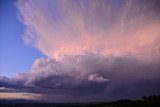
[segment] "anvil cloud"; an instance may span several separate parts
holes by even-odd
[[[105,55],[112,54],[120,54],[124,52],[124,51],[128,51],[135,55],[137,55],[140,57],[144,57],[149,55],[153,56],[153,51],[155,54],[159,53],[159,34],[160,23],[159,19],[160,17],[158,13],[159,9],[159,5],[158,1],[143,0],[141,1],[135,0],[109,1],[111,0],[101,1],[103,0],[98,1],[84,0],[78,1],[66,0],[68,1],[61,0],[49,1],[51,0],[43,1],[34,1],[30,0],[28,1],[18,1],[17,6],[21,15],[22,22],[26,25],[26,30],[24,38],[26,43],[31,44],[42,52],[49,57],[58,59],[66,55],[70,55],[83,54],[84,51],[88,51]]]
[[[36,99],[59,102],[79,102],[102,101],[107,101],[124,98],[136,98],[145,95],[156,94],[160,94],[160,17],[159,13],[160,9],[158,0],[80,0],[47,0],[43,1],[37,0],[19,0],[16,4],[20,20],[26,27],[24,38],[25,43],[34,47],[47,56],[49,58],[40,58],[34,61],[31,71],[25,74],[21,73],[12,78],[0,77],[0,86],[7,88],[12,88],[16,90],[22,92],[35,93],[41,95]],[[5,91],[5,89],[0,89],[0,91]]]

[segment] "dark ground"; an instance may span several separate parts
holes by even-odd
[[[140,99],[135,101],[129,100],[121,100],[108,103],[45,103],[35,102],[31,100],[0,100],[0,107],[160,107],[160,96],[151,96],[145,97],[145,96]]]

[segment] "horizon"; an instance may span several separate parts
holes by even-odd
[[[0,57],[0,99],[21,99],[51,102],[88,102],[115,101],[121,99],[128,99],[132,100],[151,95],[160,95],[160,12],[160,4],[159,0],[44,0],[0,0],[0,48],[1,52]]]

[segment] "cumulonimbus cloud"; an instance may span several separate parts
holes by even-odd
[[[124,52],[128,51],[140,58],[147,59],[151,56],[159,55],[160,31],[159,33],[160,23],[159,19],[160,15],[156,13],[159,11],[159,2],[156,0],[151,1],[145,0],[133,0],[112,1],[108,0],[104,1],[78,0],[79,1],[69,0],[65,1],[63,0],[59,0],[36,1],[31,0],[25,1],[19,1],[17,3],[17,7],[19,11],[21,18],[22,22],[26,25],[26,31],[24,36],[24,40],[28,43],[31,44],[46,55],[52,58],[60,59],[62,57],[66,55],[71,55],[82,54],[86,51],[106,55],[110,54],[114,54],[118,55]]]
[[[129,54],[128,55],[124,54],[124,55],[120,57],[108,56],[104,56],[91,53],[87,53],[84,55],[80,55],[72,57],[70,56],[66,57],[60,61],[56,61],[55,59],[45,58],[41,58],[36,60],[33,65],[31,71],[27,74],[20,74],[11,79],[1,78],[0,83],[1,87],[11,88],[16,89],[21,92],[25,92],[34,93],[40,94],[39,99],[43,100],[44,98],[48,101],[67,102],[79,102],[92,101],[113,100],[123,98],[132,98],[139,97],[143,95],[158,94],[160,89],[159,85],[159,81],[160,81],[159,77],[160,71],[159,73],[160,68],[159,66],[160,60],[150,63],[145,63],[138,60],[133,56]]]
[[[24,34],[24,38],[25,42],[33,46],[47,56],[49,58],[40,58],[34,61],[31,71],[25,74],[21,73],[12,78],[0,77],[0,87],[19,89],[19,91],[42,94],[41,95],[40,99],[45,99],[50,101],[65,102],[76,102],[113,100],[123,98],[135,98],[140,96],[160,93],[160,65],[160,26],[159,4],[158,0],[128,0],[112,1],[108,0],[104,1],[100,0],[99,1],[89,0],[47,0],[43,1],[33,0],[19,0],[16,4],[19,14],[21,22],[26,26],[26,30]]]

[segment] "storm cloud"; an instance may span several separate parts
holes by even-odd
[[[159,4],[160,4],[158,0],[126,0],[120,0],[122,1],[114,0],[115,1],[108,0],[104,1],[102,0],[98,1],[90,0],[76,0],[78,1],[70,0],[59,0],[35,1],[31,0],[25,1],[17,1],[17,7],[19,11],[19,15],[22,22],[26,27],[26,31],[24,34],[24,39],[26,43],[31,45],[36,48],[49,57],[59,59],[66,55],[72,55],[82,54],[87,51],[104,55],[113,54],[119,55],[125,51],[128,51],[140,58],[149,59],[154,56],[159,56],[160,36],[159,27],[160,29],[160,20],[159,22],[160,15],[158,14],[159,10]]]
[[[159,79],[160,71],[160,65],[159,67],[160,59],[154,62],[146,63],[141,62],[131,55],[124,55],[120,57],[109,56],[105,56],[89,53],[84,54],[86,55],[80,55],[72,57],[70,56],[66,57],[60,61],[56,61],[55,59],[45,58],[41,58],[36,60],[33,64],[32,69],[30,73],[26,74],[28,79],[26,81],[23,75],[19,75],[11,79],[8,79],[3,77],[0,82],[2,87],[8,87],[12,88],[17,89],[21,92],[35,93],[40,94],[39,99],[44,99],[44,97],[47,101],[68,102],[72,102],[103,101],[103,100],[107,101],[114,100],[122,98],[131,98],[131,99],[143,96],[143,95],[158,94],[160,93],[160,77]],[[20,88],[16,86],[22,86]],[[22,77],[24,79],[19,79]]]
[[[25,32],[23,37],[26,44],[33,46],[47,56],[47,58],[40,58],[35,60],[30,71],[27,73],[20,73],[11,78],[5,77],[0,77],[0,90],[1,92],[11,88],[15,90],[19,92],[35,93],[40,95],[36,100],[42,100],[60,102],[74,102],[109,101],[126,98],[134,99],[146,95],[160,94],[160,19],[160,14],[158,13],[160,9],[158,0],[78,0],[47,0],[43,1],[35,0],[18,0],[16,4],[20,21],[26,26]]]

